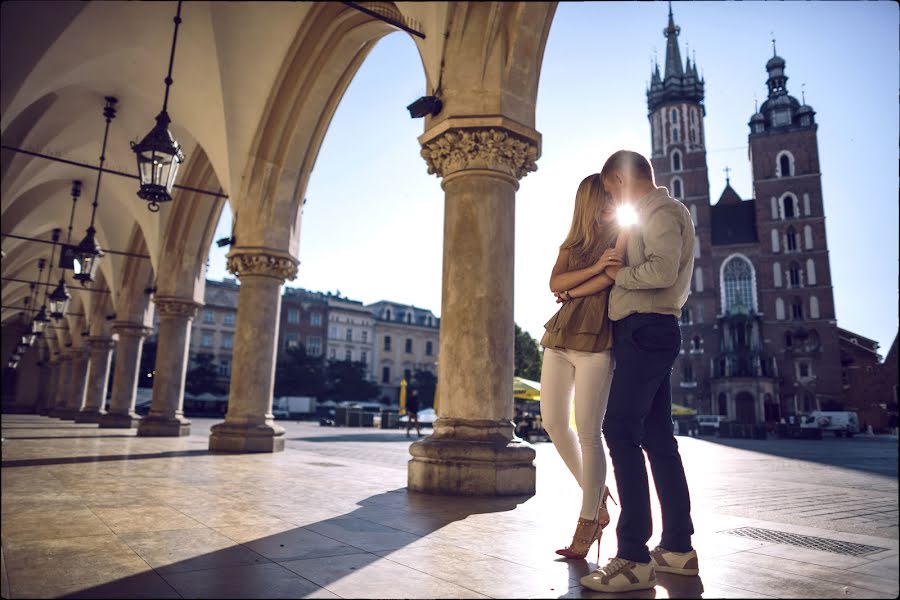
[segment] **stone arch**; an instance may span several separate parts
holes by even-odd
[[[776,155],[775,164],[775,169],[776,177],[788,177],[796,175],[795,164],[795,160],[793,155],[789,150],[783,149]]]

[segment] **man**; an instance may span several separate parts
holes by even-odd
[[[616,364],[603,430],[609,448],[622,510],[617,527],[618,553],[606,566],[580,579],[583,585],[596,591],[617,592],[654,588],[657,571],[689,575],[698,574],[697,556],[691,545],[692,526],[688,487],[673,430],[670,372],[681,345],[679,318],[688,295],[693,267],[694,227],[685,205],[671,198],[665,188],[656,186],[651,165],[643,155],[625,150],[612,154],[601,171],[602,182],[618,206],[629,204],[637,211],[638,221],[627,242],[624,266],[608,268],[606,272],[615,282],[609,298],[609,315],[613,323],[613,352]],[[643,451],[648,456],[662,510],[663,524],[660,545],[650,552],[647,545],[652,532],[649,486]]]
[[[406,409],[408,417],[408,421],[406,431],[406,436],[410,438],[410,430],[414,421],[418,437],[422,437],[420,426],[418,420],[418,413],[420,409],[418,395],[418,389],[412,387],[412,389],[406,403]]]

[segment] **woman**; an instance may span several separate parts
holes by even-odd
[[[584,558],[595,540],[599,542],[603,529],[610,521],[605,501],[609,494],[605,487],[606,461],[601,439],[601,428],[607,404],[614,366],[612,355],[612,327],[607,315],[608,292],[614,281],[603,273],[607,267],[621,265],[626,234],[621,234],[617,243],[618,228],[615,224],[615,206],[603,187],[599,173],[584,179],[578,187],[572,224],[568,235],[560,247],[558,258],[551,274],[550,289],[564,305],[545,325],[546,332],[541,341],[544,348],[541,382],[541,412],[545,429],[569,469],[573,473],[583,492],[580,516],[572,542],[568,547],[555,551],[566,558]],[[570,426],[570,404],[574,386],[576,434]]]

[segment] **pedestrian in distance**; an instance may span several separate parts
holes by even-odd
[[[410,430],[414,421],[418,437],[422,436],[418,419],[418,412],[420,408],[418,396],[418,389],[413,388],[410,393],[406,403],[406,409],[408,418],[406,432],[406,436],[410,438]]]

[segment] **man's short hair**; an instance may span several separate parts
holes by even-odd
[[[607,177],[614,171],[621,171],[625,173],[630,174],[634,177],[648,180],[655,185],[655,180],[652,166],[648,160],[641,154],[633,151],[625,150],[621,150],[612,154],[605,163],[601,171],[601,180]]]

